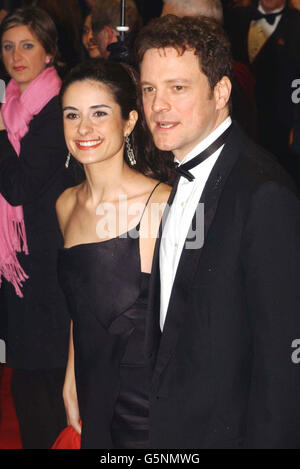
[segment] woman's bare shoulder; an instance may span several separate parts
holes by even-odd
[[[58,197],[56,204],[56,208],[58,211],[63,210],[65,210],[76,201],[76,197],[78,190],[80,187],[80,185],[76,186],[74,186],[67,189]]]
[[[58,220],[62,233],[64,233],[66,225],[67,225],[71,215],[75,207],[77,200],[77,193],[81,186],[81,183],[80,185],[68,188],[60,195],[56,202],[56,211]]]

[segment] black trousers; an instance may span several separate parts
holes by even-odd
[[[66,416],[63,402],[62,393],[65,374],[65,369],[39,370],[33,371],[14,369],[12,380],[12,393],[20,428],[22,443],[24,449],[50,449],[61,431],[66,427]]]

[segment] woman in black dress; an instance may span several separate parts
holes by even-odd
[[[149,162],[154,155],[149,152],[148,135],[137,111],[138,93],[132,70],[125,65],[95,59],[74,69],[65,81],[61,90],[65,137],[70,154],[83,165],[87,179],[81,184],[64,192],[57,202],[57,213],[66,245],[59,255],[59,276],[68,302],[73,324],[71,334],[69,359],[64,390],[64,397],[69,422],[77,431],[81,432],[80,418],[82,422],[82,448],[148,448],[148,372],[144,355],[144,332],[146,319],[148,286],[154,248],[162,213],[169,196],[170,187],[145,174],[154,175]],[[157,174],[163,177],[160,162],[156,160]],[[74,371],[74,351],[75,355],[75,376]]]

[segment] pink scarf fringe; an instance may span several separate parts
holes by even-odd
[[[20,155],[21,140],[28,131],[30,122],[34,116],[40,112],[43,108],[54,96],[58,95],[61,85],[61,81],[54,67],[49,67],[42,72],[26,89],[20,96],[18,85],[14,79],[10,80],[6,90],[6,101],[3,105],[1,110],[3,121],[7,130],[9,140],[18,156]],[[24,252],[27,256],[28,252],[28,247],[22,206],[14,207],[9,204],[0,193],[0,287],[2,282],[2,276],[14,286],[16,293],[19,297],[23,297],[21,289],[24,282],[28,277],[19,263],[17,256],[17,252]]]

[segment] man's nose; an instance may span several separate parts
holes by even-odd
[[[152,110],[155,112],[159,112],[166,111],[170,110],[171,106],[166,96],[162,93],[156,92],[155,96],[153,98],[152,106]]]

